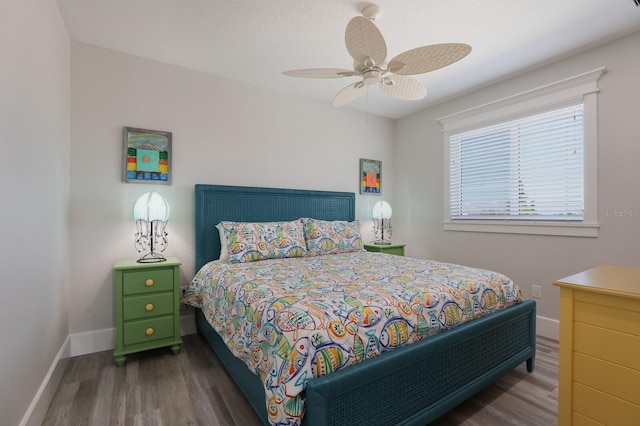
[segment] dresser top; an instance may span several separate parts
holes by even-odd
[[[585,291],[590,291],[609,294],[626,296],[640,299],[640,268],[632,267],[608,265],[603,265],[585,271],[556,281],[554,284],[561,287],[573,288]]]

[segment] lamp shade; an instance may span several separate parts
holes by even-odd
[[[167,222],[170,215],[170,208],[168,203],[158,192],[147,192],[138,198],[134,205],[134,220],[156,221],[157,220]]]
[[[383,200],[376,202],[373,208],[373,219],[390,219],[392,216],[392,209],[389,203]]]

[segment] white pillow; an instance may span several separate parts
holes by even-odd
[[[220,243],[220,255],[219,260],[222,261],[226,262],[229,260],[228,243],[224,230],[221,223],[219,223],[215,226],[219,233]]]

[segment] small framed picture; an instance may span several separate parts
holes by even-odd
[[[364,194],[381,195],[381,161],[366,159],[360,159],[360,194]]]
[[[170,184],[172,176],[171,174],[172,154],[171,148],[172,142],[172,133],[168,132],[143,129],[128,127],[123,127],[124,156],[123,175],[123,182],[130,183],[147,183]]]

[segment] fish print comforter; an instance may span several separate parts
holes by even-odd
[[[185,302],[202,309],[206,318],[227,344],[228,348],[262,379],[265,388],[267,412],[272,425],[299,424],[304,412],[304,402],[301,394],[307,380],[325,375],[435,334],[522,301],[521,290],[507,277],[498,273],[464,266],[363,251],[313,257],[280,259],[234,264],[212,261],[198,271],[185,295]]]

